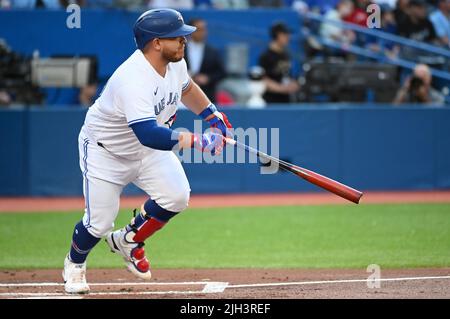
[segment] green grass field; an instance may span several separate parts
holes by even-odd
[[[361,268],[374,263],[386,268],[421,267],[450,267],[450,204],[415,204],[409,205],[308,206],[204,209],[190,209],[173,219],[167,226],[148,241],[146,248],[153,267],[165,268],[256,267],[279,268]],[[81,212],[74,213],[0,214],[0,268],[60,268],[70,243],[73,226],[81,217]],[[121,259],[110,251],[102,240],[91,254],[89,260],[89,267],[101,267],[112,268],[123,267]],[[131,217],[131,213],[123,211],[119,215],[115,228],[123,226]]]

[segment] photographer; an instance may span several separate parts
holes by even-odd
[[[418,64],[414,69],[413,75],[406,79],[403,85],[397,93],[396,97],[393,102],[396,105],[404,103],[422,103],[427,104],[444,105],[445,99],[443,95],[432,87],[431,84],[432,78],[430,70],[428,66],[424,64]]]

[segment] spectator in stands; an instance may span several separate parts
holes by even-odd
[[[163,8],[182,9],[192,9],[194,8],[194,4],[193,0],[149,0],[147,4],[148,8]]]
[[[90,59],[90,67],[89,72],[88,81],[87,85],[79,89],[78,98],[78,103],[85,107],[90,107],[98,96],[100,92],[99,91],[98,67],[98,61],[97,56],[93,55],[89,56],[83,56]]]
[[[302,0],[294,0],[291,5],[290,8],[291,8],[295,11],[301,15],[302,15],[310,11],[310,10],[309,6],[307,2]]]
[[[85,107],[90,107],[94,102],[98,94],[98,87],[97,83],[91,83],[86,86],[80,89],[78,96],[78,100],[81,105]]]
[[[408,18],[408,14],[409,0],[397,0],[396,6],[394,11],[394,15],[395,19],[397,25],[401,25],[407,23]]]
[[[368,17],[367,8],[372,2],[369,0],[353,0],[354,4],[354,8],[351,14],[343,19],[345,22],[355,24],[363,28],[367,28],[367,23]],[[363,33],[355,32],[355,44],[359,46],[363,46],[367,44],[368,39],[367,35]]]
[[[291,59],[287,49],[290,38],[290,32],[286,25],[282,23],[276,23],[271,27],[270,32],[272,40],[267,50],[259,57],[259,65],[264,69],[265,73],[264,81],[266,85],[266,91],[263,97],[267,103],[287,103],[291,102],[291,96],[299,91],[300,87],[297,81],[290,76],[291,68]]]
[[[418,64],[414,69],[412,76],[408,77],[405,81],[403,85],[398,92],[393,102],[394,104],[411,103],[422,103],[427,104],[444,105],[445,99],[443,95],[431,86],[432,78],[431,72],[428,66],[424,64]]]
[[[139,10],[139,9],[144,7],[147,1],[143,0],[88,0],[90,4],[91,2],[98,3],[98,2],[103,3],[102,7],[107,8],[112,8],[110,7],[117,8],[122,8],[130,10]]]
[[[398,1],[396,0],[373,0],[372,2],[381,6],[385,5],[391,7],[389,8],[394,9]]]
[[[187,42],[185,55],[185,59],[187,63],[189,72],[192,78],[202,89],[211,101],[215,103],[215,97],[217,84],[226,76],[219,52],[215,49],[206,43],[207,33],[207,24],[205,20],[197,18],[192,20],[188,23],[194,26],[198,29],[191,35],[191,39]]]
[[[367,45],[371,50],[376,51],[380,51],[390,58],[394,58],[398,56],[400,49],[399,45],[390,41],[385,40],[377,37],[368,37],[367,41]],[[381,13],[381,26],[380,31],[393,34],[397,34],[397,28],[395,20],[394,12],[394,8],[387,4],[380,5]]]
[[[284,1],[282,0],[248,0],[249,6],[252,7],[263,7],[270,8],[270,7],[274,8],[278,7],[279,8],[284,6]]]
[[[247,9],[249,6],[248,0],[211,0],[212,4],[212,7],[216,9]]]
[[[11,4],[13,9],[14,8],[23,9],[46,8],[57,9],[61,8],[61,4],[60,4],[59,0],[13,0]]]
[[[86,1],[88,0],[59,0],[60,3],[63,8],[64,6],[64,8],[70,5],[71,4],[76,4],[80,6],[80,7],[84,7],[86,5]],[[37,0],[39,1],[41,0]]]
[[[66,0],[12,0],[11,5],[12,8],[27,9],[41,8],[54,9],[60,9],[67,6],[72,3],[72,1]],[[84,6],[85,4],[85,0],[77,0],[73,2],[77,4],[80,6]]]
[[[195,0],[194,2],[194,6],[198,9],[207,9],[212,8],[212,0]]]
[[[0,89],[0,106],[7,106],[11,104],[12,100],[11,96],[6,90]]]
[[[352,23],[358,25],[362,27],[367,27],[367,17],[368,19],[367,7],[371,4],[371,0],[355,0],[352,13],[343,19],[345,22]]]
[[[438,3],[437,9],[430,15],[430,19],[433,25],[437,38],[441,45],[448,47],[450,47],[450,0],[439,0]]]
[[[427,3],[423,0],[410,0],[406,11],[407,17],[397,22],[398,31],[399,35],[418,41],[425,42],[429,43],[436,40],[436,35],[433,26],[428,18],[427,11]]]
[[[320,35],[327,40],[335,41],[342,43],[353,43],[356,37],[354,32],[350,30],[346,30],[339,26],[325,21],[322,24],[320,28]],[[352,13],[354,9],[354,3],[350,0],[340,0],[335,9],[331,9],[325,14],[324,18],[328,20],[332,20],[340,22],[349,17]]]
[[[311,11],[321,13],[325,13],[330,10],[334,8],[338,3],[341,0],[305,0],[306,3],[311,10]]]

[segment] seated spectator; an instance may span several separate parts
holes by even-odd
[[[367,27],[367,21],[368,17],[367,8],[371,3],[371,1],[367,0],[355,0],[354,3],[354,7],[352,13],[343,19],[345,22],[352,23],[358,25],[362,27]]]
[[[397,26],[399,35],[411,39],[422,42],[426,42],[429,43],[436,40],[436,35],[433,26],[428,18],[427,13],[427,9],[425,0],[410,0],[407,9],[406,13],[407,17],[397,21]]]
[[[382,5],[388,6],[392,9],[394,9],[398,1],[399,0],[373,0],[372,2],[379,5],[380,6],[384,6]]]
[[[320,28],[320,35],[325,39],[342,43],[350,43],[354,42],[356,36],[354,32],[350,30],[346,30],[339,26],[325,21],[322,24]],[[325,14],[324,18],[328,20],[332,20],[340,22],[349,17],[352,13],[354,8],[354,3],[350,0],[340,0],[335,9],[331,9]]]
[[[71,4],[76,4],[80,6],[80,7],[84,7],[86,5],[86,1],[88,0],[59,0],[60,3],[63,8],[64,6],[64,8],[70,5]]]
[[[450,0],[439,0],[437,8],[430,16],[430,20],[433,25],[435,32],[439,42],[443,46],[450,47]]]
[[[192,9],[194,8],[194,4],[193,0],[149,0],[147,3],[148,8],[163,8],[182,9]]]
[[[111,8],[115,7],[115,4],[116,0],[86,0],[86,7],[91,8]]]
[[[197,18],[190,21],[189,24],[194,26],[198,29],[191,35],[191,39],[187,43],[185,50],[185,58],[191,78],[199,85],[211,101],[215,103],[215,97],[217,84],[226,76],[219,52],[215,49],[206,43],[207,33],[207,26],[206,21]]]
[[[445,99],[443,95],[431,86],[432,78],[430,70],[428,66],[424,64],[418,64],[415,68],[412,76],[408,77],[405,81],[403,85],[398,92],[393,102],[396,105],[404,103],[420,103],[427,104],[444,105]]]
[[[118,8],[122,8],[130,10],[139,10],[144,7],[145,7],[146,1],[144,0],[101,0],[99,1],[103,2],[103,7]],[[95,0],[96,3],[100,0]],[[93,0],[88,0],[91,1]]]
[[[212,7],[216,9],[246,9],[249,7],[248,0],[211,0],[212,4]]]
[[[264,81],[266,84],[266,91],[263,97],[267,103],[287,103],[291,102],[291,95],[296,93],[299,91],[300,87],[297,81],[290,76],[291,68],[291,59],[287,49],[290,38],[290,32],[284,23],[277,23],[271,27],[270,32],[272,40],[267,50],[259,57],[259,65],[264,69],[265,73]]]
[[[344,22],[355,24],[360,27],[367,28],[368,18],[369,16],[367,12],[367,7],[371,4],[371,0],[354,0],[354,8],[352,13],[348,16],[344,18]],[[355,36],[355,45],[362,46],[366,45],[368,37],[366,34],[358,32],[354,32]]]
[[[12,0],[11,6],[12,8],[25,9],[43,8],[58,9],[62,7],[60,1],[58,0]]]
[[[11,96],[6,90],[0,89],[0,106],[7,106],[11,104],[12,100]]]
[[[194,0],[194,4],[195,8],[200,9],[205,9],[212,8],[212,0]]]
[[[67,7],[67,6],[73,2],[79,5],[80,6],[84,6],[85,4],[85,0],[69,1],[71,0],[12,0],[11,3],[11,8],[24,9],[44,8],[51,9],[59,9]]]
[[[381,51],[387,56],[391,58],[397,57],[400,50],[399,45],[391,41],[389,41],[376,37],[368,37],[367,42],[367,46],[372,50],[377,52]],[[379,30],[387,33],[396,34],[397,30],[394,13],[394,8],[386,4],[380,5],[381,11],[381,26]]]
[[[310,10],[310,9],[306,1],[300,0],[295,0],[291,3],[290,7],[295,11],[301,15],[302,15],[309,12]]]
[[[334,8],[338,4],[339,0],[305,0],[306,3],[311,10],[315,12],[324,13]]]
[[[282,0],[248,0],[249,6],[252,7],[263,7],[270,8],[270,7],[274,8],[278,7],[279,8],[284,6],[284,1]]]
[[[408,19],[409,0],[397,0],[395,8],[394,13],[395,20],[397,25],[400,25],[405,24]]]

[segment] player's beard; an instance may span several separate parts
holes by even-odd
[[[184,56],[184,52],[182,50],[180,55],[179,51],[180,52],[179,50],[171,52],[167,52],[163,50],[162,52],[162,56],[166,61],[171,62],[177,62],[181,60]]]

